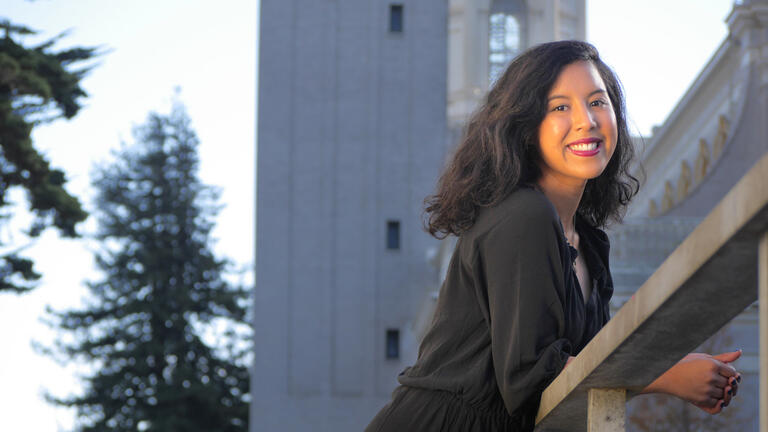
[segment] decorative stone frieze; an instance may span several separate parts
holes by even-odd
[[[714,141],[713,148],[714,159],[718,159],[722,153],[725,146],[727,140],[730,123],[727,117],[721,114],[718,119],[718,127],[717,134]]]
[[[658,215],[658,210],[656,202],[654,199],[649,199],[649,204],[648,217],[652,218]]]
[[[661,200],[661,211],[657,210],[655,198],[649,199],[648,217],[655,217],[665,214],[688,197],[695,188],[702,183],[711,169],[719,160],[727,143],[730,130],[730,122],[727,116],[719,113],[717,123],[717,129],[715,134],[713,150],[714,155],[710,157],[709,145],[706,138],[700,138],[693,173],[689,163],[686,159],[681,160],[676,182],[674,184],[669,180],[665,181],[663,196]]]
[[[661,210],[663,214],[668,211],[673,207],[675,203],[674,194],[674,189],[670,181],[665,181],[664,195],[662,199],[662,208]]]
[[[709,146],[705,138],[701,138],[699,141],[699,148],[697,157],[695,162],[694,175],[694,184],[697,185],[702,182],[706,175],[707,174],[710,162],[710,155]]]
[[[681,202],[688,194],[691,187],[691,171],[690,166],[686,160],[681,161],[680,174],[677,184],[677,202]]]

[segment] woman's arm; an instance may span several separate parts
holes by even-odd
[[[730,363],[741,357],[741,350],[725,353],[714,356],[698,353],[689,354],[645,388],[641,393],[661,393],[673,395],[689,402],[710,414],[718,413],[731,402],[731,398],[738,392],[738,386],[741,376]]]
[[[732,397],[736,395],[741,376],[730,364],[741,356],[741,350],[712,356],[708,354],[696,353],[689,354],[640,392],[641,394],[656,393],[670,394],[689,402],[710,414],[716,414],[729,405]],[[566,366],[576,357],[571,356],[567,361]]]

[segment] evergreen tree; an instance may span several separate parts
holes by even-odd
[[[86,361],[97,370],[85,379],[84,395],[53,402],[77,408],[81,431],[243,431],[247,429],[249,378],[241,359],[246,349],[231,348],[229,355],[203,342],[201,331],[224,320],[234,323],[244,323],[247,291],[224,280],[226,261],[215,258],[210,248],[216,193],[197,178],[197,140],[184,109],[177,103],[170,115],[151,114],[145,124],[134,131],[136,143],[117,152],[114,162],[97,170],[94,181],[97,193],[99,237],[104,246],[96,256],[97,265],[104,275],[103,280],[89,284],[92,301],[86,309],[55,314],[56,325],[76,335],[75,343],[58,345],[64,356]]]
[[[29,207],[35,218],[28,233],[32,237],[38,236],[45,228],[53,225],[66,237],[76,237],[75,226],[87,217],[78,200],[64,189],[65,175],[61,170],[51,168],[48,161],[34,147],[31,138],[31,131],[35,125],[62,117],[70,119],[80,110],[79,98],[86,96],[79,83],[89,68],[71,70],[72,66],[95,56],[94,49],[80,47],[54,52],[51,48],[62,35],[31,48],[23,46],[13,39],[36,33],[32,30],[0,18],[0,31],[4,31],[4,35],[0,35],[0,211],[11,204],[7,199],[7,192],[14,188],[23,188],[26,192]],[[23,257],[16,251],[0,253],[0,292],[5,291],[23,292],[29,290],[40,276],[34,269],[32,260]],[[0,216],[0,225],[7,224],[10,214],[4,211]]]

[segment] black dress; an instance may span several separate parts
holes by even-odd
[[[561,372],[570,354],[576,356],[609,319],[609,302],[613,289],[608,264],[609,242],[604,232],[588,224],[577,215],[576,226],[593,286],[586,305],[573,266],[578,252],[567,243],[556,210],[542,192],[522,186],[497,206],[482,211],[471,229],[460,236],[444,283],[441,289],[432,323],[421,344],[417,363],[400,373],[392,401],[382,409],[367,428],[365,432],[445,431],[532,431],[542,390]]]

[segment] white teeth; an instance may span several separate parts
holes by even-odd
[[[596,149],[599,143],[595,142],[591,142],[593,143],[587,143],[571,145],[569,147],[574,150],[581,151],[591,151]]]

